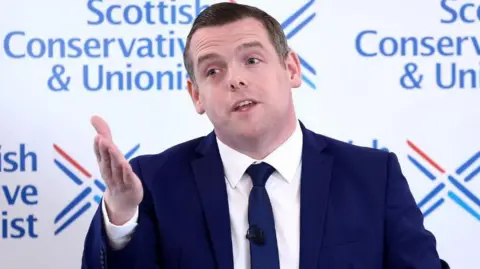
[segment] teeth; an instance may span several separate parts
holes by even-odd
[[[248,105],[253,104],[253,102],[251,101],[243,101],[237,105],[237,109],[238,108]]]

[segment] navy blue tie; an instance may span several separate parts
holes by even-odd
[[[252,179],[253,185],[249,198],[248,217],[250,228],[247,233],[247,237],[250,241],[251,269],[279,269],[279,258],[275,228],[274,218],[271,204],[265,186],[266,181],[275,170],[273,167],[266,163],[261,163],[257,164],[252,164],[246,171]]]

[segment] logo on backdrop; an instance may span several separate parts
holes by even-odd
[[[432,187],[424,197],[418,201],[418,206],[426,218],[441,207],[441,205],[448,201],[452,202],[456,204],[469,215],[480,222],[480,203],[479,194],[469,188],[469,183],[480,176],[480,150],[459,163],[451,172],[436,162],[416,144],[407,139],[407,145],[411,153],[406,156],[409,162],[417,168],[420,173],[425,176],[419,180],[427,180],[432,182]],[[380,150],[389,151],[378,139],[374,139],[369,147]],[[352,139],[348,142],[353,144]]]
[[[302,6],[294,13],[285,20],[281,25],[286,35],[287,39],[290,39],[297,35],[302,29],[312,22],[316,15],[316,12],[308,10],[312,8],[313,3],[314,5],[315,0],[309,0],[306,4]],[[305,58],[298,54],[299,59],[301,64],[303,68],[302,76],[302,80],[312,89],[316,89],[316,85],[311,77],[316,75],[316,70],[309,61]],[[299,20],[300,16],[306,13],[310,14],[306,18],[299,22],[296,26],[292,26],[295,22]],[[308,72],[308,74],[304,73]]]
[[[480,38],[470,34],[465,36],[434,35],[422,36],[408,36],[408,33],[390,34],[372,29],[367,29],[358,33],[355,40],[355,49],[360,56],[368,58],[388,58],[395,59],[402,58],[417,59],[423,63],[425,58],[433,58],[432,63],[422,64],[412,61],[405,64],[398,80],[401,87],[408,90],[417,89],[422,89],[425,83],[433,84],[441,90],[458,89],[480,89],[480,72],[477,59],[480,54]],[[451,30],[457,29],[460,25],[471,26],[480,24],[480,5],[471,1],[441,0],[434,3],[439,3],[441,12],[437,22]],[[472,60],[470,66],[465,63],[470,59]],[[426,73],[435,75],[429,78]],[[460,64],[457,59],[463,59]]]
[[[0,239],[4,240],[9,239],[38,238],[38,233],[36,229],[38,222],[36,207],[38,204],[38,190],[35,184],[29,183],[17,184],[13,184],[17,175],[21,173],[24,178],[25,174],[33,174],[39,172],[38,161],[38,156],[36,152],[31,150],[31,147],[23,143],[18,145],[12,146],[0,145],[0,184],[1,188],[0,199]],[[16,213],[20,210],[15,210],[16,207],[25,208],[26,213]]]
[[[421,173],[425,175],[425,179],[432,182],[432,188],[418,204],[425,217],[437,210],[447,199],[455,203],[459,206],[467,213],[479,221],[480,221],[480,200],[468,187],[469,182],[477,178],[480,172],[480,151],[476,152],[473,156],[469,156],[454,169],[449,172],[442,166],[436,162],[427,154],[411,141],[407,141],[408,146],[413,152],[408,155],[408,159]]]
[[[79,188],[79,194],[72,199],[63,209],[59,211],[54,220],[56,228],[53,234],[57,235],[66,229],[93,206],[100,204],[102,195],[106,188],[103,180],[94,176],[83,167],[62,149],[57,145],[54,144],[54,148],[60,157],[53,160],[58,169],[64,173],[64,178]],[[137,144],[124,155],[128,161],[138,150],[141,145]]]
[[[79,82],[87,92],[123,92],[127,91],[144,92],[167,90],[185,90],[188,75],[183,65],[183,52],[185,48],[186,34],[197,15],[209,6],[204,0],[175,1],[161,1],[154,3],[147,1],[125,4],[103,0],[85,0],[88,17],[84,19],[90,36],[51,37],[48,33],[42,35],[31,31],[29,32],[19,29],[8,32],[3,38],[3,51],[8,58],[19,60],[39,61],[43,59],[52,59],[57,62],[52,66],[49,77],[45,80],[47,88],[54,92],[68,92],[77,87]],[[282,23],[288,39],[293,38],[313,20],[316,14],[311,8],[316,0],[310,0]],[[299,56],[305,73],[302,79],[312,89],[317,88],[312,77],[316,75],[316,70],[306,57]],[[96,30],[100,33],[120,31],[120,27],[126,29],[124,36],[118,35],[95,37]],[[137,36],[129,36],[133,27],[138,27],[133,33],[153,33]],[[72,59],[81,61],[81,69],[69,63]],[[305,13],[310,14],[304,19],[299,18]],[[121,58],[124,62],[115,61]]]

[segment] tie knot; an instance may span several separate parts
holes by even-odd
[[[262,162],[263,163],[253,164],[248,167],[246,172],[248,173],[251,178],[254,186],[260,187],[264,187],[267,180],[270,176],[275,170],[273,167],[266,163]]]

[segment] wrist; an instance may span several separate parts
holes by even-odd
[[[125,206],[120,207],[112,206],[105,198],[105,203],[104,203],[107,215],[107,218],[110,223],[116,226],[121,226],[125,224],[131,220],[135,215],[137,210],[138,210],[136,205],[136,207],[123,207]]]
[[[122,226],[129,222],[135,215],[135,211],[136,209],[132,210],[128,210],[128,211],[123,210],[119,212],[109,212],[110,223],[116,226]]]

